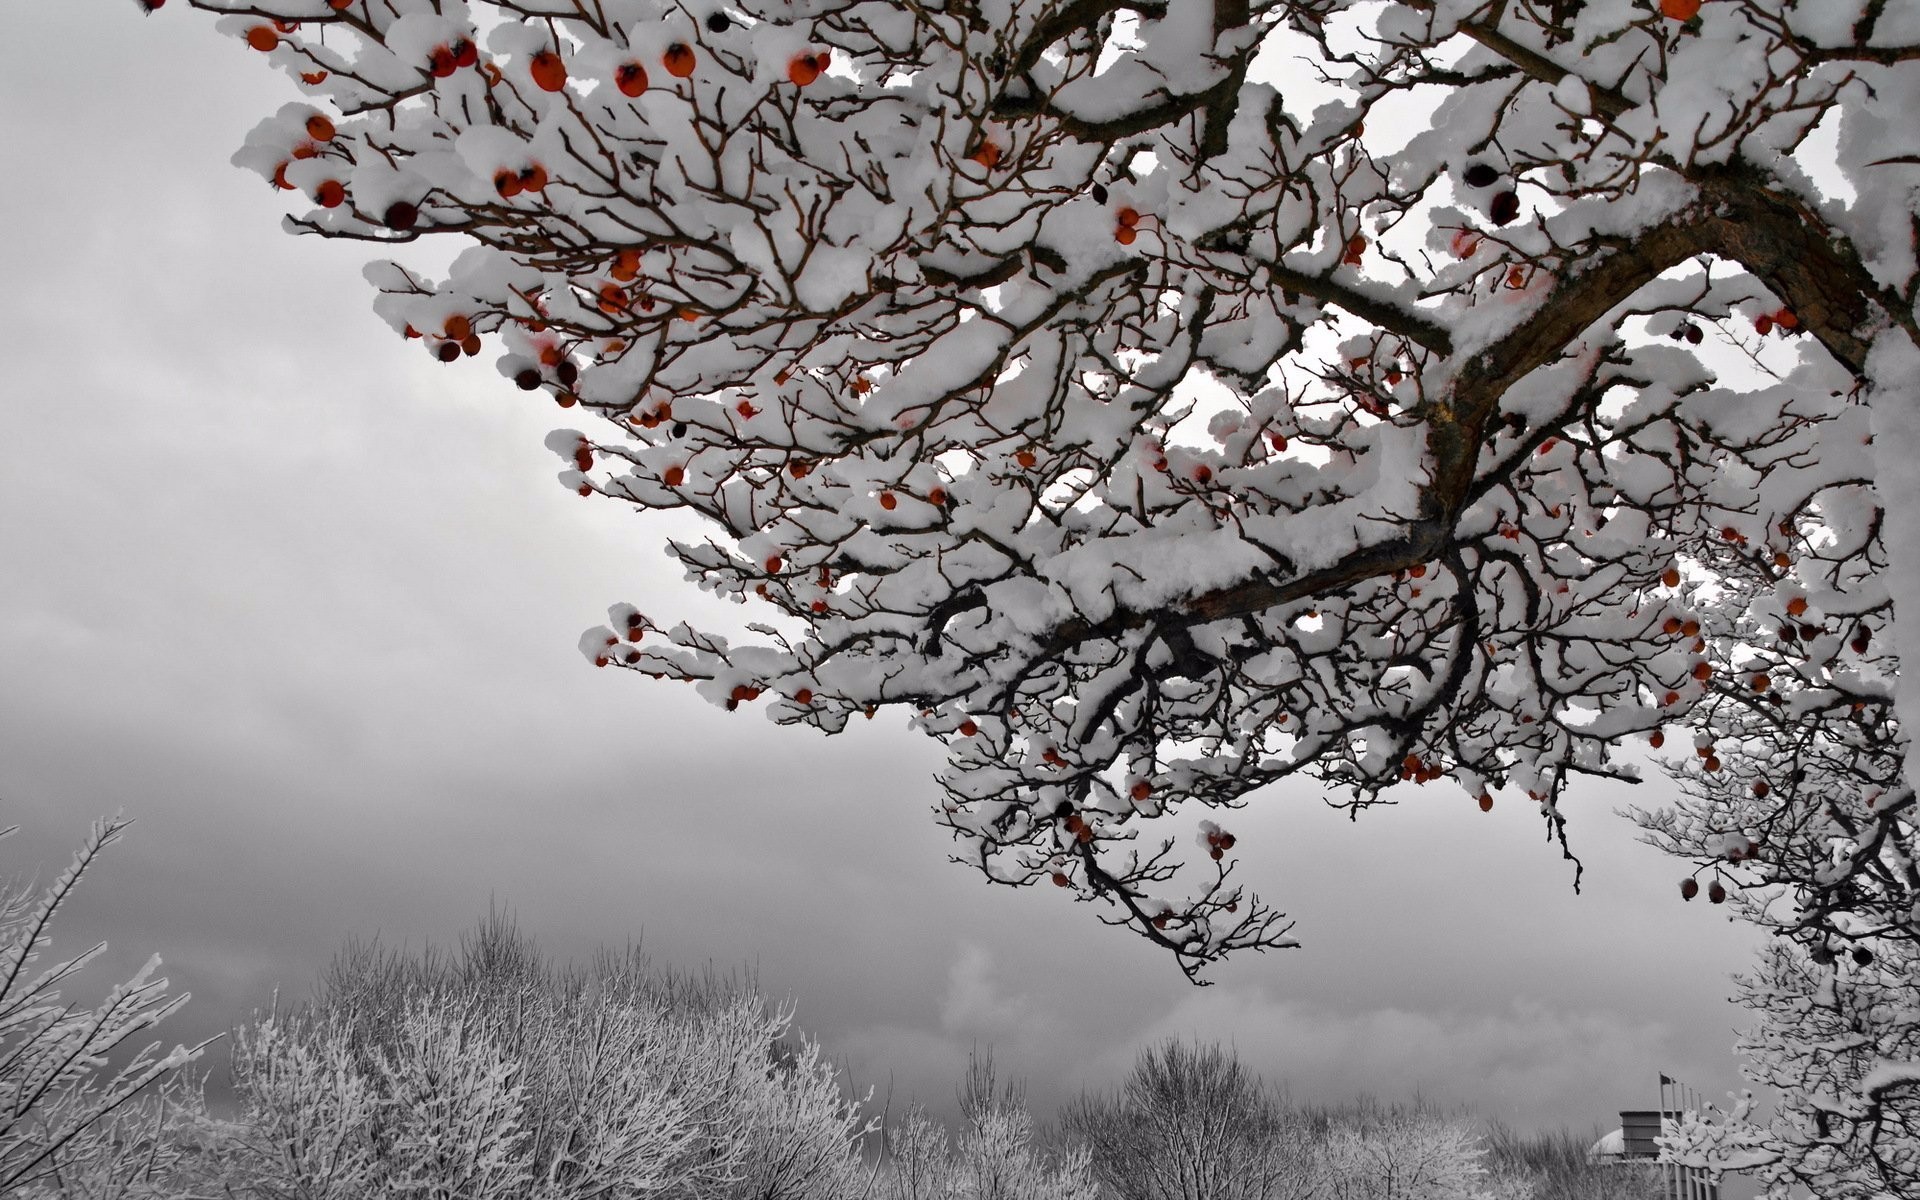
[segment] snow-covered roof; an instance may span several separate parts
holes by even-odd
[[[1587,1152],[1588,1161],[1625,1157],[1626,1147],[1624,1134],[1620,1128],[1609,1132],[1596,1141]]]

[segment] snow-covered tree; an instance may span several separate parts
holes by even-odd
[[[1318,1187],[1314,1194],[1327,1200],[1484,1200],[1484,1140],[1461,1124],[1429,1112],[1393,1110],[1364,1121],[1341,1122],[1331,1127],[1322,1145]]]
[[[1108,1194],[1123,1200],[1308,1200],[1316,1194],[1317,1157],[1306,1127],[1231,1050],[1170,1040],[1142,1050],[1125,1080],[1110,1094],[1084,1095],[1062,1112],[1061,1124],[1068,1134],[1089,1148],[1095,1174]]]
[[[1708,899],[1761,885],[1801,945],[1914,936],[1915,837],[1898,661],[1920,624],[1894,618],[1920,591],[1920,327],[1914,314],[1920,163],[1920,6],[1886,0],[249,0],[245,0],[191,0],[295,81],[302,95],[256,127],[237,159],[295,199],[294,229],[384,245],[444,235],[468,242],[442,279],[382,258],[369,272],[383,318],[445,361],[496,347],[503,376],[589,419],[549,440],[582,495],[704,517],[710,536],[671,545],[690,580],[757,613],[744,634],[698,629],[621,604],[581,644],[594,663],[690,684],[708,701],[829,732],[893,704],[949,749],[938,816],[991,881],[1055,885],[1170,951],[1190,975],[1232,950],[1292,945],[1287,919],[1232,879],[1234,833],[1206,820],[1192,854],[1168,830],[1286,779],[1318,780],[1358,810],[1397,784],[1448,781],[1481,806],[1524,794],[1570,855],[1560,797],[1579,776],[1636,777],[1631,745],[1681,737],[1689,799],[1651,828],[1708,877]]]
[[[62,1001],[62,989],[107,948],[100,942],[75,957],[49,967],[37,966],[50,942],[52,921],[86,872],[131,823],[118,817],[96,821],[70,865],[43,890],[17,877],[0,878],[0,1195],[28,1197],[134,1197],[155,1195],[178,1158],[170,1134],[170,1104],[195,1098],[176,1072],[201,1054],[206,1044],[161,1053],[158,1041],[127,1052],[129,1042],[187,1003],[188,995],[169,996],[157,954],[93,1010]]]

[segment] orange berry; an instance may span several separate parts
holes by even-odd
[[[609,272],[612,278],[621,282],[629,282],[637,276],[641,263],[641,256],[639,250],[627,247],[616,254],[614,263]]]
[[[1682,628],[1682,621],[1676,617],[1669,617],[1663,624],[1662,628],[1665,633],[1669,635],[1678,634]]]
[[[471,334],[460,340],[459,344],[463,352],[470,357],[478,356],[482,348],[481,338],[476,334]]]
[[[325,142],[332,140],[335,136],[337,131],[333,122],[323,114],[315,114],[308,119],[305,125],[308,135],[316,141]]]
[[[1659,730],[1655,730],[1649,735],[1648,740],[1650,746],[1655,749],[1661,748],[1664,744],[1664,733]]]
[[[696,65],[696,60],[693,50],[685,44],[676,42],[669,46],[663,55],[662,62],[668,73],[677,78],[685,79],[693,75]]]
[[[519,178],[523,191],[539,193],[544,190],[548,182],[548,176],[543,165],[536,163],[520,171]]]
[[[881,491],[878,496],[878,502],[882,508],[889,511],[894,510],[897,506],[898,501],[893,492],[889,491]]]
[[[1052,880],[1055,885],[1063,888],[1072,886],[1072,881],[1067,875],[1061,872],[1054,872],[1051,877]]]
[[[1140,214],[1134,209],[1130,207],[1123,207],[1116,211],[1116,221],[1123,228],[1131,229],[1138,225]]]
[[[558,92],[564,89],[567,83],[567,72],[564,63],[559,54],[552,50],[542,50],[534,55],[529,64],[531,77],[537,86],[548,92]]]
[[[802,687],[796,691],[793,698],[795,702],[803,706],[809,706],[813,699],[813,694],[809,688]]]
[[[448,318],[443,327],[443,331],[448,340],[460,341],[466,338],[472,332],[471,321],[464,315],[455,315]]]
[[[1022,469],[1031,469],[1037,464],[1037,457],[1031,450],[1024,448],[1016,452],[1015,457],[1016,462]]]
[[[685,474],[682,467],[676,465],[668,468],[662,475],[663,482],[666,486],[673,487],[679,486],[684,482]]]
[[[321,206],[329,209],[338,207],[347,199],[344,187],[339,181],[329,179],[321,183],[315,191],[315,200]]]
[[[1702,6],[1702,0],[1661,0],[1660,9],[1663,15],[1674,21],[1687,22],[1697,15]]]
[[[976,723],[970,718],[963,720],[958,727],[958,731],[962,736],[969,737],[975,736],[979,733],[979,729]]]
[[[269,25],[255,25],[248,29],[244,38],[251,48],[264,53],[276,49],[280,42],[279,34]]]
[[[290,163],[283,161],[275,169],[273,176],[273,182],[276,188],[283,190],[293,190],[293,185],[286,179],[285,172]]]
[[[1119,245],[1132,245],[1138,236],[1135,229],[1123,225],[1117,227],[1114,233],[1114,239]]]
[[[1481,811],[1486,812],[1490,812],[1495,804],[1490,794],[1483,792],[1478,798],[1478,805]]]
[[[644,66],[636,61],[630,61],[618,67],[615,73],[616,86],[621,93],[629,97],[638,97],[648,88],[648,77]]]
[[[788,79],[798,87],[805,87],[817,80],[821,72],[821,67],[814,56],[803,54],[791,59],[788,68]]]
[[[493,181],[497,192],[502,199],[511,199],[522,191],[522,185],[519,174],[511,170],[503,169],[495,174]]]
[[[1130,790],[1130,797],[1136,802],[1146,801],[1152,794],[1152,788],[1148,782],[1142,780],[1135,782]]]
[[[1808,607],[1808,601],[1803,597],[1796,596],[1787,602],[1786,611],[1789,615],[1797,617],[1805,613]]]
[[[1682,636],[1691,637],[1696,637],[1700,630],[1699,621],[1690,619],[1683,622],[1681,629]]]

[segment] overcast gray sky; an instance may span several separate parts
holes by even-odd
[[[754,967],[862,1083],[947,1104],[973,1045],[990,1046],[1039,1108],[1118,1079],[1142,1044],[1174,1033],[1224,1041],[1302,1100],[1422,1094],[1528,1127],[1612,1125],[1617,1109],[1654,1106],[1659,1071],[1716,1096],[1738,1086],[1729,981],[1756,941],[1719,910],[1678,901],[1679,870],[1610,812],[1630,791],[1592,787],[1567,804],[1588,873],[1580,896],[1530,806],[1507,798],[1486,816],[1450,785],[1424,788],[1352,825],[1306,788],[1263,793],[1233,824],[1252,884],[1296,918],[1303,949],[1233,961],[1197,991],[1155,950],[1049,888],[1011,892],[945,861],[948,843],[928,815],[937,748],[889,714],[833,740],[696,703],[687,691],[588,666],[574,642],[622,599],[666,623],[713,610],[662,556],[663,524],[562,490],[541,437],[564,417],[543,395],[517,392],[483,359],[443,367],[376,321],[359,270],[367,249],[283,234],[284,199],[226,161],[253,123],[293,95],[263,61],[180,3],[142,20],[129,0],[5,0],[0,105],[10,166],[0,196],[0,350],[0,820],[23,828],[0,847],[0,873],[58,871],[92,818],[123,807],[138,822],[81,891],[60,928],[63,946],[104,936],[114,952],[76,994],[92,999],[154,951],[193,1002],[167,1029],[170,1042],[225,1028],[282,992],[298,999],[345,936],[451,943],[497,898],[558,958],[640,938],[660,962]]]

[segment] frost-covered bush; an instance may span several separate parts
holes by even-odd
[[[104,942],[54,966],[37,966],[50,941],[53,920],[84,874],[130,823],[118,817],[96,822],[68,868],[43,890],[15,876],[0,879],[0,1195],[78,1200],[166,1196],[179,1156],[172,1134],[180,1113],[197,1111],[197,1096],[175,1072],[198,1057],[206,1043],[161,1054],[158,1041],[127,1051],[130,1042],[186,1003],[188,995],[168,997],[157,954],[93,1010],[62,1001],[62,988],[107,948]]]
[[[1601,1134],[1597,1128],[1583,1137],[1564,1131],[1524,1135],[1496,1121],[1487,1132],[1488,1191],[1499,1198],[1511,1195],[1520,1200],[1669,1200],[1670,1186],[1660,1173],[1671,1168],[1596,1160],[1590,1150]]]
[[[1486,1152],[1480,1136],[1461,1123],[1418,1110],[1385,1112],[1370,1120],[1338,1123],[1329,1129],[1320,1147],[1319,1192],[1329,1200],[1479,1200],[1487,1174],[1483,1161]]]
[[[996,1090],[991,1057],[975,1058],[962,1097],[962,1125],[956,1138],[917,1106],[910,1106],[900,1121],[885,1130],[883,1157],[878,1178],[880,1200],[1095,1200],[1100,1192],[1087,1146],[1050,1148],[1042,1143],[1018,1085]]]
[[[241,1117],[210,1130],[214,1181],[239,1196],[323,1198],[398,1196],[580,1200],[601,1196],[670,1196],[701,1200],[839,1200],[855,1193],[863,1176],[859,1145],[871,1128],[813,1042],[789,1040],[790,1011],[771,1011],[750,987],[680,983],[651,971],[638,955],[603,955],[586,971],[553,971],[506,920],[487,921],[457,956],[407,957],[358,946],[337,960],[318,999],[299,1013],[272,1013],[237,1033],[232,1071]]]

